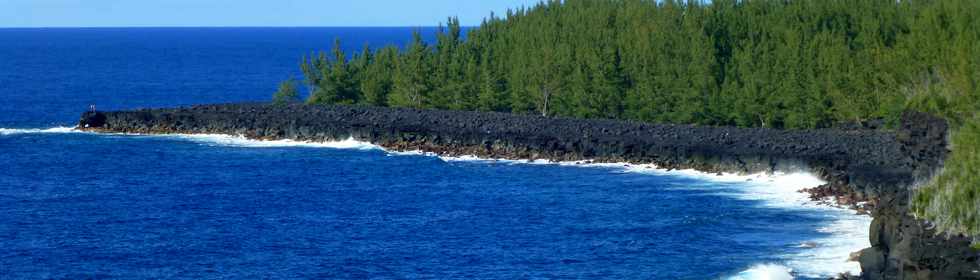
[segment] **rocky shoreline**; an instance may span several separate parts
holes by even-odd
[[[255,103],[241,104],[203,105],[183,108],[84,113],[79,123],[79,129],[94,131],[157,134],[228,134],[263,140],[287,139],[319,142],[354,138],[397,151],[418,150],[451,156],[468,155],[496,158],[577,161],[647,163],[670,169],[693,169],[714,173],[723,172],[748,173],[784,171],[809,171],[822,177],[828,184],[809,190],[814,199],[833,197],[843,204],[860,205],[875,218],[870,230],[872,247],[861,251],[859,258],[865,279],[980,279],[980,253],[969,248],[970,238],[938,235],[924,222],[907,215],[910,190],[915,184],[924,180],[940,167],[946,153],[946,122],[923,114],[907,113],[903,115],[901,127],[895,131],[865,130],[819,130],[797,131],[653,124],[606,120],[584,120],[492,113],[344,106],[275,105]]]

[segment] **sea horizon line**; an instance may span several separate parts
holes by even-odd
[[[251,29],[301,29],[324,28],[358,28],[369,29],[392,28],[439,28],[441,25],[419,26],[405,25],[407,26],[55,26],[21,27],[6,27],[0,26],[0,30],[21,29]],[[464,28],[474,28],[479,26],[461,26]],[[446,27],[444,25],[440,27]]]

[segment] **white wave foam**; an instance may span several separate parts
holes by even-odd
[[[218,146],[244,147],[263,148],[286,147],[300,147],[321,148],[344,149],[371,150],[384,150],[382,147],[368,142],[356,140],[352,137],[345,140],[319,142],[305,141],[299,141],[287,139],[281,140],[262,140],[250,139],[241,135],[236,136],[224,134],[154,134],[132,133],[104,132],[100,132],[98,134],[107,135],[140,136],[166,138],[176,138],[206,144]],[[36,133],[55,133],[84,132],[74,128],[61,127],[42,130],[37,130]],[[4,133],[4,129],[0,128],[0,133]]]
[[[851,210],[833,208],[825,210],[835,219],[832,223],[817,230],[823,233],[829,234],[829,236],[811,241],[815,246],[801,251],[788,257],[787,265],[792,266],[799,275],[812,278],[835,276],[839,273],[847,272],[857,276],[861,271],[859,263],[849,261],[851,254],[858,251],[871,246],[868,235],[872,217],[865,215],[856,215]]]
[[[407,151],[387,151],[386,149],[386,154],[389,156],[435,156],[437,155],[431,153],[425,152],[419,150]]]
[[[798,275],[811,278],[822,278],[835,276],[840,273],[848,272],[857,276],[861,272],[859,263],[849,261],[851,253],[871,246],[868,235],[872,217],[865,215],[859,215],[853,210],[839,208],[811,200],[808,193],[801,192],[801,190],[822,185],[824,181],[812,174],[806,173],[786,173],[743,175],[731,174],[714,175],[691,170],[667,171],[661,169],[638,167],[629,167],[629,171],[689,177],[712,182],[715,184],[694,184],[684,188],[695,188],[738,199],[759,201],[766,207],[814,210],[830,218],[832,222],[817,230],[828,235],[814,240],[805,241],[806,246],[799,247],[799,252],[781,257],[786,259],[785,265]],[[734,278],[738,279],[783,279],[781,278]],[[760,272],[760,267],[752,273]]]
[[[773,264],[764,264],[760,265],[757,265],[749,269],[727,278],[729,280],[792,280],[793,278],[791,269],[784,266]]]
[[[441,156],[429,153],[423,155],[436,156],[440,159],[446,162],[490,162],[494,163],[517,164],[559,164],[549,160],[540,159],[536,160],[519,160],[505,159],[483,158],[471,155],[455,156]]]
[[[264,148],[277,147],[301,147],[322,148],[345,149],[370,150],[382,149],[378,146],[367,142],[360,141],[350,138],[346,140],[321,142],[314,142],[287,140],[259,140],[249,139],[243,136],[235,136],[219,134],[175,134],[173,135],[156,135],[163,137],[175,137],[196,142],[221,146],[244,147]]]
[[[708,183],[687,185],[679,188],[696,189],[743,200],[759,201],[766,207],[814,210],[830,218],[834,221],[818,230],[828,236],[814,240],[805,241],[806,246],[801,246],[799,253],[783,256],[787,260],[781,265],[772,264],[758,265],[730,279],[792,279],[791,272],[804,277],[819,278],[835,276],[840,273],[847,272],[856,275],[860,273],[859,263],[849,261],[851,253],[870,247],[868,232],[872,218],[866,215],[857,215],[855,211],[831,206],[810,200],[809,194],[800,191],[806,188],[812,188],[826,183],[814,174],[800,172],[794,173],[757,174],[745,175],[729,173],[713,174],[692,170],[668,170],[649,164],[605,163],[593,163],[589,161],[555,162],[544,160],[518,160],[490,159],[471,156],[459,156],[453,157],[439,156],[431,153],[415,152],[406,154],[415,155],[436,156],[447,162],[502,162],[514,164],[548,164],[592,168],[606,168],[622,172],[691,178]]]
[[[74,127],[54,127],[52,128],[46,128],[42,129],[36,128],[21,129],[7,128],[0,128],[0,135],[6,135],[29,134],[50,134],[73,133],[79,133],[83,131],[76,130]]]
[[[669,171],[639,166],[633,166],[626,169],[630,172],[652,173],[660,175],[689,177],[712,182],[717,184],[696,184],[683,187],[709,191],[738,199],[761,201],[765,207],[790,208],[814,210],[832,220],[830,224],[824,226],[817,231],[828,235],[818,239],[805,241],[806,246],[799,246],[799,252],[781,257],[786,259],[785,265],[798,275],[810,278],[822,278],[835,276],[840,273],[848,272],[854,275],[860,274],[860,264],[849,260],[852,253],[871,246],[868,235],[872,217],[865,215],[858,215],[855,211],[831,206],[826,203],[812,201],[808,194],[800,191],[806,188],[810,188],[825,184],[823,180],[812,174],[806,173],[786,173],[743,175],[731,174],[714,175],[692,170]]]

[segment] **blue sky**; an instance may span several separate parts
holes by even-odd
[[[447,16],[458,16],[463,25],[476,25],[492,11],[502,15],[508,8],[532,5],[539,0],[0,0],[0,27],[109,27],[132,26],[433,26],[445,21]]]

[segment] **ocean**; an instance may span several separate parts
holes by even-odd
[[[132,135],[85,133],[71,129],[81,113],[94,104],[99,110],[109,110],[268,100],[281,80],[299,76],[299,58],[314,51],[329,50],[334,39],[341,38],[345,51],[358,51],[364,46],[403,45],[411,40],[411,28],[96,28],[92,29],[0,29],[0,279],[73,278],[175,278],[476,279],[824,279],[844,271],[859,272],[858,263],[846,261],[851,253],[868,246],[869,217],[810,201],[797,190],[823,183],[810,174],[713,175],[689,171],[667,171],[644,165],[565,163],[441,157],[419,152],[395,152],[352,140],[323,143],[247,140],[231,135]],[[425,39],[433,40],[435,28],[422,28]]]

